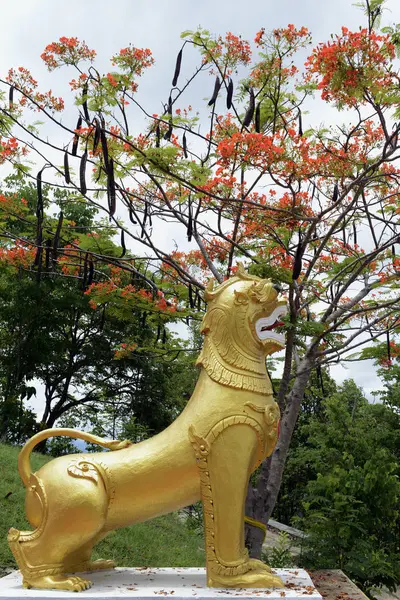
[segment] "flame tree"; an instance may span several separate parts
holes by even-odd
[[[104,213],[120,235],[121,257],[112,261],[119,268],[134,273],[135,283],[126,293],[138,293],[183,316],[202,308],[202,291],[209,276],[220,282],[236,270],[239,257],[254,273],[279,280],[288,298],[287,343],[278,398],[282,414],[281,435],[274,455],[262,465],[256,485],[249,490],[246,514],[265,524],[274,509],[290,442],[310,373],[334,363],[362,358],[363,349],[373,347],[375,340],[386,342],[386,355],[380,359],[388,368],[399,351],[395,337],[399,323],[400,293],[398,283],[400,268],[398,220],[400,211],[399,131],[400,76],[396,57],[400,48],[400,27],[381,27],[384,0],[363,0],[365,22],[356,32],[344,27],[328,41],[313,45],[307,28],[292,25],[270,32],[260,29],[252,44],[232,33],[216,36],[203,29],[184,32],[173,72],[171,89],[166,92],[160,114],[152,114],[140,100],[139,79],[155,62],[150,50],[128,46],[112,56],[112,71],[103,74],[94,66],[96,53],[83,42],[66,36],[47,46],[41,57],[50,71],[66,67],[75,71],[70,85],[77,109],[77,123],[68,124],[61,118],[65,100],[43,91],[26,67],[11,69],[2,82],[0,162],[11,162],[17,174],[37,180],[36,239],[17,237],[12,230],[1,230],[7,245],[35,251],[30,268],[39,272],[46,258],[45,238],[50,239],[55,263],[64,255],[57,238],[57,224],[51,226],[43,220],[42,185],[68,189]],[[186,250],[161,245],[157,229],[164,222],[175,227],[187,241]],[[69,240],[84,277],[86,263],[110,260],[107,256],[94,251],[89,254],[76,240]],[[95,278],[90,287],[94,308],[118,288],[118,282],[107,283]],[[124,257],[128,237],[132,248],[141,248],[150,267],[146,273]],[[246,539],[254,556],[260,555],[263,532],[252,525]],[[208,98],[193,109],[186,100],[197,81]],[[333,124],[320,125],[313,120],[313,109],[328,105]],[[32,121],[35,111],[46,124],[45,130]],[[197,65],[190,73],[184,65],[198,55]],[[24,156],[39,165],[34,173]]]

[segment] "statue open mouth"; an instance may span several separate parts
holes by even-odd
[[[268,317],[264,317],[257,320],[255,326],[257,337],[262,341],[269,340],[274,341],[283,346],[285,345],[285,337],[284,333],[278,333],[273,329],[285,325],[280,318],[287,313],[287,309],[286,305],[282,305],[275,308],[275,309]]]

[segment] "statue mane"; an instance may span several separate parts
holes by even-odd
[[[247,314],[248,302],[249,297],[263,298],[263,290],[265,286],[265,280],[247,274],[243,267],[239,267],[237,274],[220,285],[214,291],[211,285],[207,287],[205,298],[209,305],[208,311],[204,317],[201,331],[205,336],[204,344],[196,364],[203,367],[211,379],[226,386],[249,391],[264,395],[270,395],[271,391],[267,375],[264,355],[255,340],[251,331]],[[248,286],[239,291],[235,289],[229,294],[228,288],[238,282],[250,282]],[[232,306],[226,300],[226,290],[229,295]]]

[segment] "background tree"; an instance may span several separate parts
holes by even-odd
[[[302,561],[310,568],[338,568],[343,570],[369,594],[373,593],[375,587],[384,585],[394,590],[400,579],[400,557],[398,540],[400,535],[400,484],[399,479],[400,451],[400,416],[383,404],[370,405],[352,380],[344,382],[338,391],[322,402],[322,415],[313,417],[302,429],[307,438],[307,443],[294,451],[294,460],[307,465],[315,472],[302,491],[303,518],[299,521],[307,534],[304,541]]]
[[[14,225],[14,232],[19,227],[19,241],[7,239],[0,249],[0,335],[2,340],[0,357],[1,387],[1,435],[6,441],[21,442],[37,428],[49,428],[64,416],[64,421],[95,428],[104,435],[116,437],[121,431],[121,423],[125,420],[127,429],[138,432],[137,439],[147,432],[158,432],[170,423],[182,406],[183,399],[191,390],[193,377],[185,376],[189,362],[176,359],[172,334],[167,333],[168,316],[161,313],[155,302],[149,302],[148,291],[132,286],[130,275],[111,265],[94,266],[89,249],[93,247],[111,256],[120,254],[120,249],[111,242],[109,226],[94,222],[94,209],[59,192],[53,199],[62,206],[63,216],[58,221],[58,236],[74,236],[87,250],[83,264],[78,265],[76,252],[68,244],[62,245],[63,257],[57,259],[57,268],[50,268],[55,250],[47,245],[40,278],[32,265],[35,252],[20,236],[30,236],[36,221],[29,216],[29,205],[37,190],[30,185],[22,186],[12,179],[7,182],[17,187],[17,192],[4,196],[3,219],[13,222],[15,210],[20,210],[21,217]],[[42,386],[45,398],[44,410],[37,424],[31,411],[23,405],[34,394],[37,383]],[[63,441],[51,445],[53,453],[56,447],[71,448]],[[50,223],[55,220],[44,211],[42,221]],[[161,293],[157,299],[167,305]],[[93,298],[96,291],[96,304]]]
[[[274,519],[286,524],[296,526],[298,519],[304,515],[303,503],[308,483],[317,477],[317,469],[313,457],[309,455],[308,450],[312,442],[310,438],[311,424],[324,423],[326,419],[324,404],[327,398],[331,398],[337,391],[337,386],[335,382],[329,375],[325,368],[317,372],[313,371],[306,389],[296,427],[293,434],[277,502],[273,514]]]
[[[139,77],[154,63],[150,50],[128,46],[112,57],[113,70],[102,75],[93,65],[96,53],[77,39],[64,37],[46,47],[42,57],[50,70],[72,66],[77,74],[70,84],[80,113],[76,125],[68,126],[58,116],[65,104],[51,92],[42,92],[27,68],[11,69],[3,83],[1,161],[9,161],[16,171],[37,179],[38,199],[36,207],[36,233],[28,242],[36,248],[35,269],[40,274],[45,256],[45,237],[58,247],[57,226],[43,221],[42,189],[45,183],[78,193],[90,204],[103,211],[120,233],[122,250],[128,240],[146,253],[151,277],[127,260],[91,250],[94,259],[107,261],[140,278],[159,306],[158,292],[167,286],[178,307],[202,308],[201,291],[209,274],[219,282],[234,272],[236,259],[243,258],[254,272],[280,280],[288,296],[287,345],[278,400],[282,414],[281,435],[274,456],[262,466],[257,486],[250,490],[247,506],[251,517],[266,523],[275,506],[288,450],[311,371],[346,359],[349,354],[383,337],[390,353],[391,332],[398,327],[399,304],[398,273],[399,152],[398,137],[399,76],[396,55],[399,49],[399,27],[380,28],[384,0],[364,0],[365,24],[354,33],[344,26],[341,32],[312,49],[303,69],[300,57],[312,42],[307,28],[291,25],[268,33],[261,28],[254,40],[258,56],[247,41],[232,33],[214,37],[205,29],[184,33],[174,72],[171,91],[166,92],[161,115],[142,107],[138,90]],[[202,105],[196,114],[184,98],[192,80],[211,74],[214,79],[206,113]],[[159,222],[174,223],[188,236],[188,252],[161,245],[155,231]],[[318,125],[306,111],[315,99],[331,106],[341,124]],[[252,555],[260,556],[263,532],[254,527],[248,537]],[[187,54],[198,51],[201,55],[195,71],[184,79],[183,70]],[[87,248],[72,241],[73,262],[84,264]],[[38,111],[47,124],[46,136],[32,122],[32,112]],[[28,152],[40,164],[37,176],[29,172],[24,155]],[[114,298],[120,292],[97,287],[92,290],[103,302],[110,292]],[[145,119],[140,134],[129,125],[138,122],[138,113]],[[7,229],[3,232],[10,238],[17,236]]]

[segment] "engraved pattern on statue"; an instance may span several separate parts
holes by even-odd
[[[93,481],[97,485],[99,481],[99,473],[96,465],[86,460],[78,460],[80,459],[74,461],[67,467],[67,471],[70,476],[74,477],[87,479]]]
[[[206,314],[203,320],[202,331],[205,335],[204,345],[196,364],[204,367],[211,379],[224,385],[232,387],[252,391],[264,395],[270,393],[270,388],[266,379],[265,365],[260,359],[260,355],[251,355],[240,347],[232,336],[239,324],[240,333],[236,335],[244,344],[249,335],[246,320],[247,305],[236,303],[236,310],[233,318],[229,316],[228,310],[220,307],[210,309]]]
[[[99,481],[99,474],[106,489],[106,491],[109,501],[109,508],[115,500],[115,483],[113,479],[112,471],[104,464],[98,460],[97,462],[86,459],[74,459],[67,468],[67,473],[72,477],[88,479],[92,481],[97,485]],[[117,448],[115,444],[113,450],[121,449],[125,447],[125,445],[121,445]],[[122,442],[123,443],[117,442],[119,444],[125,444],[126,441]],[[128,445],[132,445],[130,441]]]
[[[217,423],[204,438],[196,434],[193,424],[189,428],[189,437],[195,452],[200,475],[201,494],[203,506],[205,537],[207,552],[206,550],[207,561],[213,563],[213,569],[216,574],[228,576],[240,575],[252,570],[253,566],[249,561],[247,550],[237,563],[225,563],[218,555],[214,544],[215,532],[214,513],[212,491],[207,458],[212,444],[223,431],[229,427],[245,424],[249,426],[255,431],[258,441],[258,451],[254,469],[261,463],[265,456],[264,449],[265,446],[263,429],[257,421],[251,417],[242,415],[231,415]]]
[[[36,493],[41,503],[43,513],[41,522],[39,527],[33,531],[20,531],[14,528],[10,528],[7,539],[15,559],[19,568],[24,575],[44,576],[49,575],[56,575],[63,572],[63,565],[59,564],[40,566],[42,565],[34,566],[28,562],[21,546],[21,542],[27,542],[32,541],[40,537],[45,527],[48,514],[48,504],[44,488],[40,480],[36,475],[32,474],[29,483],[31,491]]]
[[[275,447],[277,441],[280,416],[280,410],[278,404],[275,402],[266,406],[257,405],[251,402],[246,402],[245,405],[256,412],[263,414],[264,422],[267,426],[265,434],[266,434],[266,440],[264,456],[265,457],[270,455]]]

